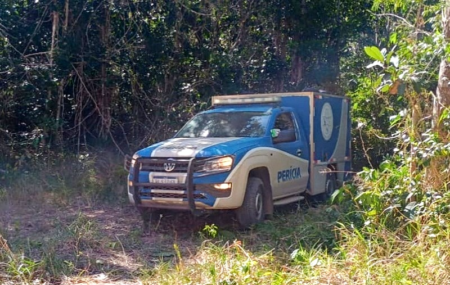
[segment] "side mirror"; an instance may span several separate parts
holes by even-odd
[[[272,136],[274,144],[286,142],[292,142],[296,140],[295,130],[291,129],[292,130],[287,130],[279,131],[278,135],[275,137]],[[273,131],[272,129],[271,132]]]

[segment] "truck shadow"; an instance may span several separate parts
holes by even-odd
[[[150,235],[154,232],[165,233],[167,234],[177,232],[178,235],[187,235],[200,234],[204,231],[205,227],[213,225],[222,230],[232,231],[237,233],[247,231],[244,229],[240,228],[235,216],[234,212],[230,210],[216,211],[204,213],[198,216],[195,216],[188,211],[184,212],[167,210],[163,210],[157,218],[152,220],[150,230],[147,235]],[[306,197],[305,199],[297,203],[293,203],[286,205],[274,207],[274,211],[273,215],[266,217],[270,220],[282,216],[290,215],[294,213],[307,213],[309,209],[313,209],[325,204],[325,202],[313,197]],[[140,220],[140,216],[135,218]]]

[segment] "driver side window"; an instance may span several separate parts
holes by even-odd
[[[275,121],[274,128],[280,130],[279,137],[281,140],[281,137],[287,137],[282,139],[282,141],[286,142],[295,141],[296,139],[295,124],[291,113],[282,113],[277,116],[277,117]]]
[[[294,123],[292,117],[293,116],[289,113],[281,113],[283,114],[279,114],[275,122],[274,128],[279,129],[280,129],[280,131],[290,130],[294,130]]]

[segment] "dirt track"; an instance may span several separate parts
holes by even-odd
[[[177,257],[173,244],[177,245],[183,258],[193,256],[201,243],[200,233],[206,224],[215,224],[221,229],[229,229],[230,239],[234,237],[232,232],[234,227],[233,216],[229,213],[220,213],[195,219],[189,212],[166,212],[153,224],[149,233],[143,234],[140,217],[135,208],[125,203],[119,206],[107,205],[88,205],[84,203],[74,201],[73,205],[61,205],[49,204],[44,201],[31,201],[21,203],[11,202],[0,204],[0,233],[7,240],[12,250],[16,253],[24,252],[26,256],[38,261],[49,257],[49,252],[54,262],[61,262],[65,264],[72,264],[73,268],[72,276],[60,276],[58,283],[67,284],[93,283],[102,284],[135,284],[137,273],[142,268],[150,268],[160,261],[169,261]]]

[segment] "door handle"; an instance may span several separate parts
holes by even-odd
[[[299,149],[297,151],[297,156],[301,156],[302,155],[302,151],[303,150]]]

